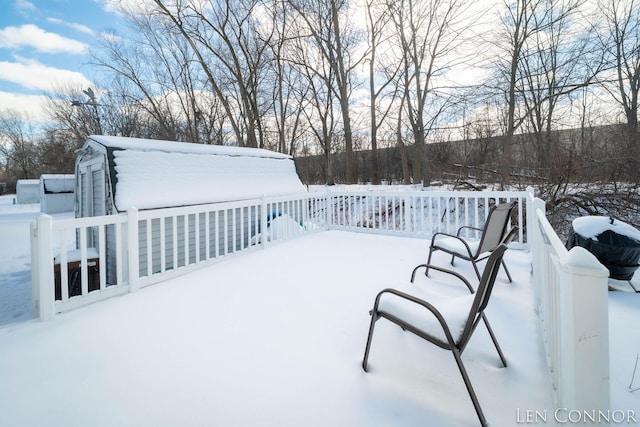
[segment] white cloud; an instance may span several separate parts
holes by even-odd
[[[71,22],[68,22],[61,19],[51,17],[47,19],[49,22],[66,26],[83,33],[88,34],[93,36],[95,33],[95,31],[85,25]]]
[[[43,109],[43,104],[45,97],[41,95],[27,95],[4,92],[0,91],[0,112],[6,110],[15,111],[27,114],[30,120],[37,123],[41,123],[45,122],[49,119]]]
[[[93,85],[83,74],[77,72],[55,68],[45,65],[34,60],[19,58],[18,62],[14,62],[0,61],[0,79],[14,83],[31,90],[53,91],[54,89],[62,84],[77,84],[84,87]]]
[[[24,11],[33,11],[37,10],[37,9],[34,4],[26,0],[16,0],[15,3],[15,7],[17,10]]]
[[[154,10],[156,6],[153,1],[149,0],[103,0],[102,2],[104,10],[110,13],[114,13],[123,15],[127,15],[133,13],[142,13],[146,11]]]
[[[48,32],[32,24],[28,24],[18,27],[10,26],[0,30],[0,48],[18,49],[24,47],[31,47],[40,52],[49,53],[60,53],[83,54],[88,51],[88,45],[79,41],[67,38],[54,33]]]

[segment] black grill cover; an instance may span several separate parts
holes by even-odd
[[[619,280],[631,280],[636,270],[640,266],[638,262],[640,259],[640,242],[636,240],[610,230],[605,230],[596,236],[597,240],[586,238],[575,232],[572,227],[569,235],[566,246],[568,250],[575,246],[580,246],[586,249],[590,252],[609,270],[611,278]]]

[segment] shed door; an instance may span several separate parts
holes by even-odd
[[[80,216],[85,217],[100,216],[105,214],[105,186],[104,163],[98,160],[96,161],[88,162],[79,166],[80,180]]]
[[[79,213],[81,217],[85,217],[100,216],[105,214],[105,174],[104,164],[99,158],[79,165],[80,183]],[[98,247],[98,231],[97,226],[89,229],[87,234],[88,246]]]

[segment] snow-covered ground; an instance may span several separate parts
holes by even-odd
[[[463,292],[463,288],[432,282],[420,275],[413,286],[408,283],[412,267],[425,261],[427,240],[337,232],[324,232],[271,246],[266,250],[240,254],[196,272],[58,316],[48,323],[30,319],[29,223],[39,214],[38,205],[12,205],[10,197],[0,198],[0,426],[400,426],[475,426],[479,423],[451,355],[382,320],[376,326],[368,374],[360,367],[369,324],[368,312],[378,291],[386,287],[430,286],[440,292]],[[529,254],[509,249],[505,257],[515,281],[510,285],[501,271],[487,314],[510,366],[503,368],[485,330],[480,327],[462,356],[488,421],[494,426],[524,425],[528,414],[537,414],[537,425],[555,425],[550,386],[532,304],[532,292],[529,281]],[[636,421],[624,425],[640,424],[640,391],[629,392],[636,356],[640,349],[640,293],[609,292],[612,410],[634,411]],[[467,262],[456,265],[470,279],[475,276]],[[449,257],[439,252],[434,255],[435,262],[446,265]],[[640,388],[640,372],[632,386]]]
[[[40,213],[40,203],[30,204],[14,204],[15,195],[2,195],[0,199],[0,327],[5,324],[15,322],[21,322],[32,318],[31,297],[31,284],[30,225]],[[73,212],[53,214],[53,218],[66,218],[73,217]]]

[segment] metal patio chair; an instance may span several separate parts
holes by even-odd
[[[430,342],[443,349],[451,351],[455,360],[482,426],[486,426],[487,422],[462,361],[461,356],[478,324],[482,321],[487,329],[504,367],[507,363],[484,312],[489,300],[506,246],[501,243],[489,256],[476,292],[468,281],[456,272],[435,266],[430,267],[449,274],[461,280],[470,291],[470,295],[448,298],[439,303],[432,303],[396,289],[387,288],[377,294],[371,314],[371,321],[362,366],[366,373],[375,324],[381,318],[386,319],[406,330]]]
[[[513,209],[517,206],[517,201],[495,205],[489,212],[483,228],[479,228],[467,226],[460,227],[455,235],[440,232],[433,235],[430,245],[428,258],[426,264],[421,264],[414,268],[411,278],[412,283],[417,269],[421,267],[426,267],[425,275],[427,276],[433,252],[440,250],[452,254],[451,265],[453,265],[456,257],[466,260],[471,262],[479,280],[480,274],[477,263],[487,258],[494,249],[502,242],[509,241],[515,237],[518,227],[514,227],[508,235],[506,232]],[[464,230],[473,230],[481,232],[481,239],[468,239],[461,236]],[[501,263],[510,282],[512,282],[511,276],[503,259]]]

